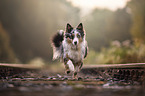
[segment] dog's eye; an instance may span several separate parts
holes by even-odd
[[[75,37],[73,35],[69,34],[65,34],[65,38],[73,39]]]
[[[68,38],[70,36],[65,36],[65,38]]]
[[[78,33],[77,37],[80,38],[80,35]]]
[[[72,34],[70,39],[73,39],[74,38],[74,34],[73,36]]]
[[[68,37],[70,38],[70,34],[65,34],[65,38],[69,38]]]

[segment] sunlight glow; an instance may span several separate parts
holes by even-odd
[[[92,12],[93,9],[97,8],[104,9],[108,9],[114,11],[115,11],[119,8],[124,8],[125,7],[127,2],[131,0],[67,0],[67,1],[72,3],[73,5],[74,6],[79,7],[81,10],[81,17],[82,17]]]
[[[86,8],[93,9],[97,7],[98,8],[106,8],[111,10],[114,11],[119,8],[121,8],[125,7],[125,6],[128,1],[129,0],[67,0],[71,2],[72,2],[73,5],[81,8]]]

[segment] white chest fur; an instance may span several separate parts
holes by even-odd
[[[68,57],[72,59],[77,62],[78,61],[82,61],[84,57],[85,51],[85,43],[83,42],[79,45],[77,46],[77,50],[72,49],[72,48],[71,44],[69,44],[64,41],[63,44],[63,53],[64,51],[63,55],[65,59],[67,54],[68,56]]]
[[[69,57],[70,58],[76,61],[80,61],[84,58],[82,58],[82,54],[81,49],[77,49],[79,50],[70,50],[67,52]]]

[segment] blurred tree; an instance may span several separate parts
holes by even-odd
[[[124,41],[128,39],[129,40],[131,40],[130,28],[131,26],[131,17],[129,13],[126,11],[129,9],[125,8],[123,9],[119,9],[115,12],[113,14],[108,20],[106,28],[107,33],[106,35],[108,40],[112,41],[117,40],[121,41],[120,42]]]
[[[4,63],[8,62],[11,63],[9,62],[14,63],[15,63],[16,58],[15,57],[14,53],[11,47],[10,46],[9,37],[5,30],[3,28],[1,22],[0,24],[0,62],[6,62]]]
[[[107,43],[106,39],[106,35],[107,29],[106,31],[107,22],[108,18],[110,18],[112,14],[112,11],[106,10],[95,9],[91,14],[84,18],[87,18],[85,19],[86,21],[84,23],[87,35],[87,38],[89,46],[91,47],[95,50],[101,49],[100,48],[101,46],[105,46],[107,44],[106,41]]]
[[[139,44],[140,43],[145,43],[145,0],[130,0],[132,1],[128,2],[128,4],[127,4],[130,9],[132,18],[132,22],[131,33],[135,42]]]
[[[116,40],[123,41],[131,38],[129,31],[131,23],[130,15],[126,12],[126,8],[122,9],[119,9],[116,11],[115,12],[104,9],[103,10],[99,9],[95,9],[92,13],[92,14],[86,17],[85,22],[86,27],[87,37],[89,43],[88,43],[94,50],[98,50],[102,47],[108,46],[109,45],[111,41]]]
[[[50,45],[50,39],[53,34],[57,32],[57,30],[61,29],[65,29],[65,26],[67,22],[69,22],[76,25],[79,21],[79,9],[74,7],[69,3],[65,0],[21,0],[23,1],[17,0],[1,0],[0,3],[0,20],[4,26],[5,30],[6,28],[9,35],[10,33],[11,41],[11,45],[16,53],[16,56],[24,63],[25,63],[34,58],[39,57],[40,57],[48,61],[52,60],[52,49]]]

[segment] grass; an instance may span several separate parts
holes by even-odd
[[[97,52],[93,50],[90,50],[89,54],[86,60],[85,61],[86,64],[112,64],[127,63],[140,63],[145,62],[145,44],[141,44],[138,46],[131,44],[129,40],[127,40],[123,42],[115,41],[113,41],[108,48],[102,48],[100,52]]]

